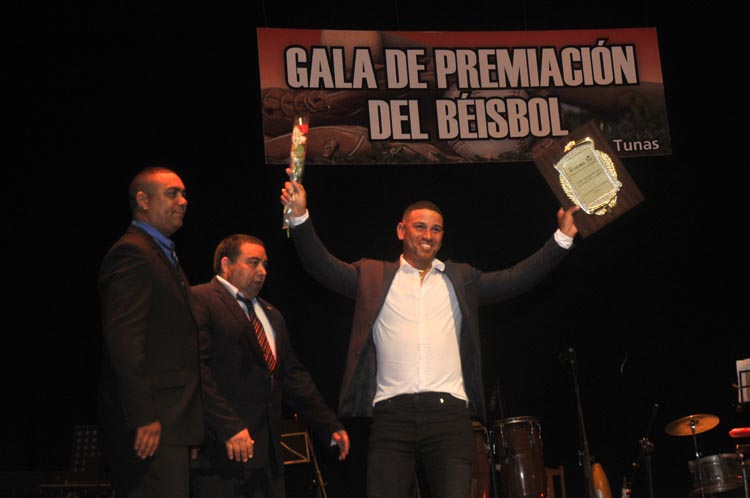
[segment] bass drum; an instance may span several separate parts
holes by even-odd
[[[534,417],[515,417],[497,421],[495,431],[497,456],[496,460],[500,478],[499,492],[502,498],[540,498],[546,496],[547,488],[541,429],[539,422]]]

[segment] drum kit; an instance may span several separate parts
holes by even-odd
[[[695,453],[695,460],[688,461],[688,466],[692,479],[692,487],[689,494],[690,498],[700,498],[725,496],[750,498],[750,493],[748,479],[748,467],[750,467],[750,444],[737,444],[735,453],[724,453],[702,457],[698,445],[697,435],[708,431],[716,427],[719,423],[719,418],[710,414],[694,414],[673,421],[665,427],[665,432],[670,435],[677,436],[692,436]],[[730,431],[730,436],[735,438],[750,437],[750,429],[741,428]],[[744,495],[737,494],[744,488]]]
[[[522,416],[500,419],[487,429],[476,421],[474,426],[476,457],[470,498],[539,498],[547,495],[548,487],[540,423],[535,417]],[[698,445],[697,435],[713,429],[719,424],[719,418],[709,414],[694,414],[671,422],[665,428],[666,433],[673,436],[692,436],[695,458],[687,463],[692,480],[689,498],[750,498],[748,475],[750,464],[750,444],[736,444],[736,453],[724,453],[702,457]],[[730,430],[730,436],[734,438],[750,438],[750,427]]]

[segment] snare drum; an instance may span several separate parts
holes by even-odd
[[[688,462],[688,467],[692,476],[692,490],[690,495],[695,497],[700,496],[706,493],[711,494],[727,491],[743,487],[742,464],[739,454],[726,453],[716,455],[704,457]]]

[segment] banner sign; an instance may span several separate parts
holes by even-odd
[[[580,125],[593,120],[619,157],[672,154],[656,28],[642,28],[545,31],[469,31],[463,32],[326,30],[258,28],[259,71],[266,164],[288,163],[295,119],[302,116],[310,120],[305,154],[307,164],[362,164],[508,162],[531,161],[535,151],[563,138]]]

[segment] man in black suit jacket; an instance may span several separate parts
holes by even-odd
[[[559,229],[537,252],[510,268],[485,273],[467,264],[436,259],[444,234],[443,214],[433,202],[420,201],[406,207],[396,233],[404,245],[398,261],[362,259],[354,263],[346,263],[331,255],[317,236],[307,210],[306,190],[297,180],[284,183],[280,201],[292,209],[291,234],[299,257],[306,271],[329,288],[355,301],[354,316],[339,403],[339,415],[372,417],[367,466],[367,498],[406,497],[413,480],[417,461],[422,462],[432,496],[436,498],[469,498],[474,458],[473,418],[486,423],[478,317],[478,305],[502,301],[529,290],[556,266],[569,250],[577,231],[572,218],[577,206],[557,212]]]
[[[217,247],[214,257],[214,277],[210,282],[191,288],[199,324],[202,379],[205,399],[209,437],[200,455],[194,482],[195,498],[281,498],[285,497],[284,466],[281,450],[282,401],[286,401],[312,430],[313,434],[339,445],[339,459],[345,459],[349,450],[348,435],[332,410],[328,407],[309,374],[294,353],[282,314],[267,302],[257,297],[265,282],[268,260],[263,242],[249,235],[237,234],[226,237]],[[261,342],[268,344],[270,351],[264,354]],[[256,320],[260,322],[257,333],[253,326]]]
[[[100,385],[99,408],[104,453],[109,466],[109,475],[118,497],[188,498],[189,493],[189,447],[202,443],[204,432],[203,406],[201,401],[197,326],[191,305],[187,280],[177,263],[174,243],[168,238],[182,226],[187,204],[183,182],[177,174],[167,168],[155,167],[141,171],[132,181],[129,190],[132,215],[132,222],[124,235],[110,248],[101,265],[99,279],[104,352]]]

